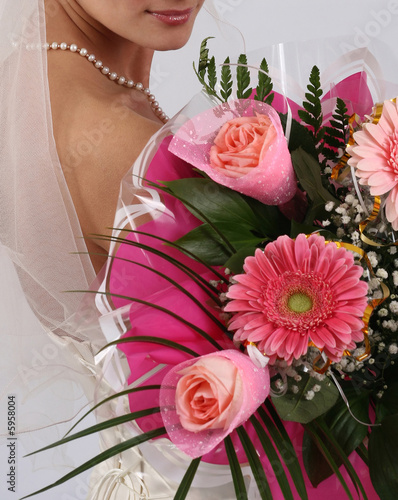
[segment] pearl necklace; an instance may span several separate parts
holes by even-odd
[[[47,42],[45,46],[47,50],[59,50],[64,51],[68,50],[71,52],[80,54],[80,56],[84,57],[90,62],[105,76],[119,85],[142,92],[148,100],[155,115],[165,124],[169,119],[156,100],[155,96],[151,92],[149,88],[145,88],[143,84],[139,82],[136,82],[123,76],[119,76],[116,72],[112,72],[109,68],[103,64],[101,60],[98,60],[94,54],[90,54],[86,48],[80,48],[75,44],[68,44],[64,42],[59,44],[56,41],[50,44]]]

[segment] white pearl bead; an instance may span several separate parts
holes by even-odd
[[[151,93],[149,88],[145,88],[144,91],[144,92],[148,97]]]
[[[166,116],[165,112],[162,112],[159,116],[159,118],[163,120],[164,118],[165,120]]]
[[[124,85],[124,84],[126,80],[126,78],[122,76],[120,76],[117,83],[120,85]]]
[[[151,101],[155,101],[155,96],[152,94],[151,93],[148,97],[148,99],[151,103]]]
[[[58,48],[58,44],[57,42],[53,42],[51,45],[51,47],[53,50],[57,50]]]
[[[84,57],[87,55],[88,51],[86,48],[81,48],[80,51],[80,55]]]
[[[45,43],[43,46],[44,49],[49,50],[50,46],[50,44],[49,43]]]
[[[142,83],[136,83],[136,89],[139,90],[143,90],[144,87]]]
[[[132,80],[128,80],[127,83],[127,87],[132,88],[134,85],[134,81]]]
[[[108,67],[104,66],[101,71],[103,73],[101,74],[108,75],[110,71],[110,69]]]
[[[153,101],[152,104],[151,104],[154,109],[156,109],[159,105],[160,104],[156,101]]]
[[[67,43],[63,42],[60,44],[60,49],[62,50],[66,50],[68,46]]]
[[[94,62],[95,60],[95,56],[94,54],[90,54],[88,58],[89,63],[90,62]]]
[[[117,74],[116,72],[111,72],[109,75],[109,79],[112,80],[116,80],[118,75]]]
[[[78,48],[79,47],[75,44],[71,44],[70,47],[69,51],[70,50],[72,52],[77,52]]]
[[[101,68],[103,64],[102,61],[98,60],[95,64],[95,66],[97,69]]]

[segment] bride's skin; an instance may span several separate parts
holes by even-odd
[[[48,68],[54,135],[60,160],[84,235],[96,233],[105,234],[106,228],[112,226],[121,179],[127,171],[151,136],[161,127],[162,123],[154,114],[147,99],[141,92],[123,87],[110,80],[79,54],[61,50],[53,51],[48,52]],[[48,42],[75,44],[80,48],[84,47],[113,71],[148,87],[150,68],[154,50],[171,50],[180,48],[188,41],[196,16],[205,0],[45,0],[47,37]],[[177,25],[164,22],[171,12],[188,10],[189,14],[187,21]],[[86,240],[89,252],[103,252],[108,250],[108,243]],[[92,261],[96,271],[100,270],[106,258],[92,255]]]

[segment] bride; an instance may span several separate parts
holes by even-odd
[[[152,136],[161,129],[167,118],[148,87],[153,50],[175,50],[185,44],[204,0],[117,0],[0,0],[0,13],[4,29],[0,30],[2,80],[0,97],[1,129],[0,140],[1,162],[0,228],[3,278],[0,301],[3,333],[0,337],[3,353],[1,372],[1,401],[6,412],[7,396],[18,395],[19,464],[23,455],[62,437],[76,413],[95,395],[99,398],[102,389],[93,356],[106,342],[100,329],[84,329],[95,322],[91,316],[80,318],[80,329],[76,330],[75,314],[81,302],[81,294],[63,293],[68,290],[86,290],[100,286],[106,257],[110,249],[107,240],[90,240],[92,233],[104,234],[113,224],[121,180]],[[158,454],[154,446],[150,462],[146,450],[117,457],[99,467],[77,494],[76,483],[61,497],[63,487],[41,494],[40,498],[87,498],[94,500],[140,498],[173,498],[179,479],[165,480],[159,472],[165,461],[161,455],[168,450],[159,446]],[[51,455],[47,464],[35,462],[17,478],[25,494],[56,480],[67,471],[93,456],[95,451],[80,448],[70,455],[67,447]],[[192,490],[188,499],[234,498],[234,486],[230,483],[201,492]],[[219,471],[204,463],[203,484],[217,484]],[[104,436],[105,447],[126,439],[122,428]],[[169,478],[179,466],[178,457],[169,453]],[[1,437],[7,439],[10,430],[2,421]],[[54,479],[48,478],[48,463],[54,463]],[[36,489],[30,485],[32,475],[41,477]]]
[[[19,494],[33,492],[32,477],[40,477],[41,485],[49,483],[48,467],[38,458],[28,467],[21,456],[62,436],[70,426],[70,421],[84,403],[84,391],[89,399],[97,388],[93,355],[105,341],[99,329],[91,333],[76,332],[73,317],[79,306],[81,295],[64,292],[70,290],[88,290],[104,264],[109,248],[105,242],[95,242],[86,237],[93,233],[103,233],[112,226],[121,180],[153,134],[168,120],[148,87],[152,57],[155,50],[171,50],[181,48],[187,41],[204,0],[121,0],[114,2],[102,0],[0,0],[1,33],[0,58],[2,77],[0,100],[1,126],[0,148],[1,154],[0,222],[2,278],[0,294],[0,310],[2,322],[1,347],[5,353],[1,366],[1,400],[5,414],[8,395],[17,394],[17,430],[20,441],[17,460],[23,476],[15,478]],[[69,467],[81,463],[80,450],[78,461],[71,460],[67,451],[49,458],[54,465],[54,480],[61,475],[63,462]],[[0,432],[2,440],[10,436],[4,418]],[[167,495],[167,489],[162,483],[160,492]],[[92,497],[100,489],[91,486]],[[50,492],[40,498],[54,498]]]

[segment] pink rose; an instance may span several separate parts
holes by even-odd
[[[255,116],[241,117],[232,120],[225,123],[219,132],[210,151],[210,163],[212,167],[221,172],[226,176],[237,179],[249,173],[253,168],[257,168],[268,150],[275,140],[277,135],[276,130],[269,117],[261,114],[256,114]]]
[[[242,403],[242,381],[238,369],[231,361],[226,358],[212,356],[202,358],[193,365],[179,372],[182,376],[177,384],[176,393],[176,411],[180,418],[181,424],[184,428],[192,432],[198,432],[205,429],[227,429],[231,421],[238,411]]]
[[[278,113],[269,105],[256,101],[244,102],[237,100],[218,107],[204,112],[190,120],[178,130],[170,145],[169,150],[176,155],[204,172],[214,181],[229,188],[256,199],[267,205],[281,205],[293,198],[297,189],[297,183],[287,143]]]
[[[234,349],[217,352],[184,362],[174,367],[164,378],[160,392],[160,401],[161,415],[170,440],[181,450],[193,458],[205,455],[215,448],[225,437],[249,418],[264,401],[269,394],[270,382],[268,367],[258,368],[247,355]]]

